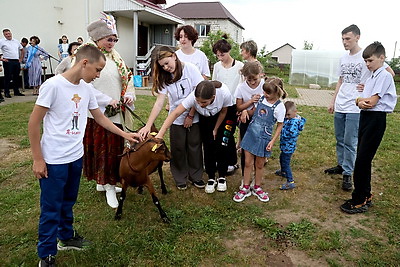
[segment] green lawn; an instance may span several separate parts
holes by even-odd
[[[161,204],[171,220],[170,224],[162,223],[147,191],[140,196],[131,187],[125,202],[122,220],[114,221],[114,211],[106,205],[104,193],[96,192],[94,183],[82,178],[79,198],[75,208],[75,226],[79,233],[93,242],[93,246],[85,252],[75,251],[62,251],[56,256],[59,266],[264,266],[398,266],[400,259],[400,190],[399,132],[400,112],[389,115],[386,133],[373,164],[373,180],[374,206],[365,214],[348,215],[341,212],[339,207],[351,194],[340,190],[340,177],[324,175],[322,170],[335,164],[335,142],[333,132],[333,116],[327,113],[325,108],[298,106],[301,115],[307,118],[307,123],[298,143],[298,149],[294,154],[292,164],[297,186],[295,190],[282,192],[278,188],[284,181],[272,173],[278,168],[279,145],[274,146],[273,156],[265,168],[264,187],[269,192],[270,202],[262,203],[252,196],[241,203],[235,203],[232,198],[240,183],[239,172],[228,178],[228,191],[223,193],[217,192],[209,195],[191,185],[187,191],[178,191],[174,186],[168,164],[163,165],[169,194],[162,196],[157,176],[152,176]],[[34,103],[21,103],[0,106],[0,144],[9,146],[1,156],[0,167],[0,266],[36,266],[38,261],[36,253],[37,227],[39,212],[39,186],[31,171],[31,160],[27,135],[27,122]],[[136,111],[144,120],[148,116],[155,98],[148,96],[138,96]],[[164,111],[156,123],[159,128],[166,115]]]

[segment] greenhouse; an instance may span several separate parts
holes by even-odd
[[[292,50],[292,58],[289,83],[293,85],[303,85],[307,86],[310,84],[317,84],[323,87],[330,87],[334,88],[338,80],[338,74],[337,72],[340,58],[346,51],[329,51],[307,50]]]

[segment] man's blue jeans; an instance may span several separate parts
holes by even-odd
[[[285,153],[281,152],[280,155],[280,159],[281,171],[287,179],[287,182],[293,182],[294,180],[292,174],[290,163],[291,163],[291,158],[293,154],[294,153]]]
[[[73,237],[74,232],[73,227],[73,207],[77,199],[82,169],[82,158],[73,162],[65,164],[47,164],[48,178],[42,178],[39,180],[41,189],[40,200],[40,207],[41,211],[39,223],[39,240],[37,248],[39,257],[44,258],[48,256],[57,254],[57,238],[61,240],[67,240]]]
[[[358,139],[359,117],[359,113],[345,113],[335,112],[334,117],[334,124],[336,140],[336,147],[337,161],[339,165],[343,167],[343,175],[352,175],[354,169],[354,165],[356,156],[357,145]]]

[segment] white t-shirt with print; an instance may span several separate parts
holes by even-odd
[[[205,54],[201,50],[197,49],[196,48],[194,53],[189,55],[183,53],[181,49],[180,49],[175,52],[181,62],[189,62],[195,65],[199,70],[201,74],[210,77],[210,71],[208,63],[208,59]]]
[[[187,109],[194,107],[198,113],[206,117],[213,116],[219,112],[223,107],[228,107],[233,105],[233,99],[231,94],[227,86],[223,83],[221,87],[216,89],[216,93],[214,101],[209,105],[203,108],[197,102],[194,94],[194,90],[184,101],[183,99],[182,105]]]
[[[274,109],[274,117],[277,121],[278,122],[283,122],[286,114],[286,109],[282,100],[281,101]],[[274,104],[274,103],[272,104],[270,103],[264,98],[262,102],[264,104],[268,106],[268,107],[272,107]]]
[[[351,55],[348,53],[341,57],[338,70],[338,76],[342,78],[342,84],[340,87],[335,100],[335,112],[346,113],[358,113],[360,112],[359,108],[355,105],[355,99],[360,96],[361,93],[357,91],[357,84],[364,84],[367,79],[371,74],[366,65],[362,56],[363,50],[360,50],[357,54]]]
[[[43,119],[43,134],[41,140],[41,144],[42,152],[45,162],[49,164],[65,164],[75,161],[83,156],[83,141],[87,120],[87,114],[89,110],[99,108],[93,93],[93,86],[81,80],[78,85],[72,84],[60,74],[47,80],[41,85],[39,96],[35,104],[49,109]]]
[[[169,103],[170,107],[169,112],[170,113],[177,108],[182,102],[191,92],[195,90],[197,84],[204,80],[197,67],[191,63],[187,62],[182,62],[183,64],[182,77],[176,82],[165,87],[158,93],[168,95]],[[183,125],[184,121],[188,114],[189,110],[187,110],[174,121],[173,124],[178,125]],[[193,124],[198,122],[198,116],[196,113],[193,120]]]
[[[242,99],[243,103],[249,101],[254,94],[259,94],[261,97],[263,94],[263,90],[262,88],[264,83],[264,79],[261,79],[260,84],[254,89],[250,87],[249,86],[245,80],[244,82],[239,84],[235,92],[235,93],[234,97],[237,99]],[[251,110],[254,107],[256,107],[256,103],[254,103],[254,104],[248,107],[247,110]]]
[[[230,91],[233,97],[235,94],[235,92],[239,83],[243,82],[242,77],[240,71],[243,67],[244,64],[242,62],[235,60],[235,65],[229,68],[225,68],[220,61],[215,64],[214,65],[212,80],[216,80],[226,84]],[[234,100],[236,103],[236,98]]]

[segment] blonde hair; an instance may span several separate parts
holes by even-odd
[[[288,96],[287,92],[283,89],[283,80],[277,77],[266,78],[264,85],[263,86],[263,91],[269,94],[277,94],[279,99],[281,98],[284,99]]]
[[[254,76],[259,75],[263,73],[263,68],[260,62],[258,61],[255,61],[251,62],[246,62],[240,72],[245,77]]]

